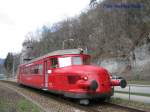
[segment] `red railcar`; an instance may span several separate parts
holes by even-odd
[[[86,54],[80,49],[68,49],[66,50],[61,50],[55,51],[41,57],[37,58],[19,66],[19,70],[17,78],[18,78],[18,83],[29,86],[49,91],[57,94],[61,94],[65,96],[65,97],[74,98],[81,100],[81,103],[88,103],[89,99],[93,99],[102,98],[103,99],[111,97],[113,94],[113,86],[118,86],[125,87],[127,82],[123,79],[113,79],[107,71],[107,70],[101,67],[92,65],[90,63],[90,56]]]

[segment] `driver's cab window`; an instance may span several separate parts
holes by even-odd
[[[90,58],[86,57],[87,58],[83,58],[83,64],[85,65],[89,65],[90,63]]]
[[[59,63],[59,67],[64,67],[72,65],[71,58],[72,57],[60,57],[59,59],[58,57]]]
[[[51,60],[51,68],[58,68],[58,62],[57,58],[53,58],[49,59]]]

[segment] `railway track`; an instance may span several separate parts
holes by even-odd
[[[19,85],[15,82],[9,81],[0,81],[5,86],[14,90],[18,93],[22,95],[33,102],[34,103],[41,107],[44,111],[48,112],[59,111],[64,110],[64,112],[98,112],[149,112],[147,111],[141,110],[133,108],[120,105],[112,104],[108,102],[94,102],[90,105],[86,106],[79,105],[79,103],[75,100],[66,99],[61,96],[60,96],[53,94],[48,93],[50,92],[40,90],[38,89],[31,88],[24,86],[17,86]],[[56,110],[52,108],[57,108]]]

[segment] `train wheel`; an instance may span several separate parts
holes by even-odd
[[[22,86],[22,84],[18,82],[17,84],[18,86]]]
[[[89,103],[90,103],[88,99],[82,99],[80,100],[79,101],[80,105],[89,105]]]

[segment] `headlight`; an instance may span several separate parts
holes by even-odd
[[[81,78],[85,81],[89,80],[88,79],[88,78],[89,77],[85,76]]]

